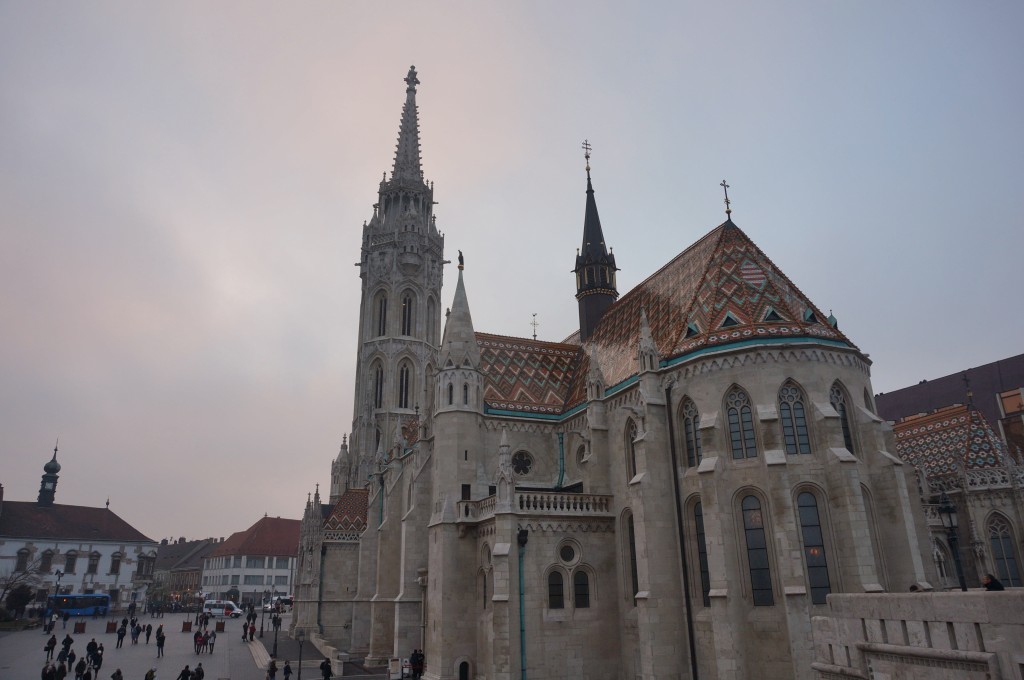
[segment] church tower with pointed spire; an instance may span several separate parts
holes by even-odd
[[[44,465],[44,473],[42,476],[37,502],[38,506],[48,507],[54,505],[56,487],[61,466],[57,460],[58,447],[55,445],[53,456],[51,460]]]
[[[590,172],[590,144],[584,141],[587,178],[586,203],[582,246],[576,257],[575,269],[580,329],[580,341],[584,342],[590,337],[605,312],[618,297],[615,258],[606,246],[594,195]]]
[[[359,265],[362,288],[359,324],[359,349],[352,432],[348,447],[351,463],[351,486],[364,486],[375,469],[374,457],[381,444],[386,451],[399,437],[404,424],[432,411],[433,380],[439,336],[444,237],[436,227],[432,184],[425,181],[421,165],[416,93],[419,81],[415,67],[410,67],[394,163],[390,178],[386,174],[379,185],[371,219],[364,224]]]

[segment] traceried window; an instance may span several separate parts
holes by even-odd
[[[554,569],[548,576],[548,603],[549,609],[564,609],[564,585],[562,573]]]
[[[376,299],[375,310],[375,327],[377,336],[384,336],[387,332],[387,312],[388,302],[386,293],[379,293]]]
[[[374,364],[373,370],[374,408],[382,408],[383,402],[384,380],[384,371],[382,365],[378,362]]]
[[[99,561],[101,556],[99,552],[94,552],[89,555],[87,570],[86,574],[96,574],[98,570]]]
[[[805,399],[802,391],[793,381],[788,381],[779,389],[779,413],[785,447],[787,454],[811,454],[805,407]]]
[[[694,402],[687,397],[683,402],[681,409],[683,422],[684,440],[686,451],[687,467],[693,467],[699,464],[702,459],[700,427],[700,415]]]
[[[401,335],[409,336],[413,334],[414,308],[414,299],[411,294],[406,293],[402,299],[402,308]]]
[[[697,549],[702,599],[705,607],[710,607],[710,580],[706,540],[701,502],[697,502],[694,506],[694,517],[696,533]]]
[[[1022,583],[1015,551],[1012,532],[1009,522],[1002,515],[994,515],[988,524],[988,530],[993,560],[997,578],[1006,586],[1021,586]]]
[[[518,451],[512,456],[511,463],[514,473],[520,476],[525,476],[529,474],[532,468],[533,460],[529,453],[525,451]]]
[[[809,492],[801,492],[798,497],[798,511],[801,528],[804,552],[812,603],[817,604],[825,604],[827,596],[831,591],[821,523],[815,496]]]
[[[625,445],[626,451],[626,455],[627,473],[630,480],[634,478],[637,474],[636,453],[636,445],[635,441],[638,435],[638,430],[634,420],[627,420],[625,429],[626,437]]]
[[[578,569],[573,575],[573,591],[574,595],[573,602],[575,608],[590,608],[590,598],[589,577],[587,572],[582,569]]]
[[[763,513],[760,502],[756,496],[748,495],[742,501],[742,513],[747,552],[747,558],[754,606],[769,606],[774,604],[769,559]]]
[[[852,453],[855,453],[854,444],[848,410],[848,401],[844,390],[837,381],[832,387],[830,391],[830,403],[839,415],[845,448]]]
[[[749,396],[742,388],[735,387],[726,396],[726,405],[729,427],[732,455],[733,459],[757,458],[757,448]]]
[[[410,378],[410,365],[405,361],[399,369],[398,404],[398,408],[409,408]]]

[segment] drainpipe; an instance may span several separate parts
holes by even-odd
[[[324,568],[326,552],[326,545],[321,544],[320,557],[317,606],[317,613],[316,622],[318,631],[322,636],[323,630],[321,615],[323,600],[324,576]]]
[[[556,490],[560,490],[563,486],[565,469],[564,448],[564,432],[557,432],[559,448],[559,475],[557,483],[555,487]]]
[[[528,539],[528,530],[524,529],[519,529],[517,537],[518,546],[519,600],[520,638],[520,648],[521,680],[527,680],[525,624],[525,612],[524,563],[524,558],[525,550]]]
[[[675,508],[679,538],[679,546],[684,580],[683,589],[691,666],[691,677],[695,680],[699,679],[698,673],[692,605],[690,593],[690,581],[688,560],[685,545],[685,537],[681,496],[678,474],[678,463],[675,443],[674,422],[672,414],[671,384],[665,390],[670,452],[672,465],[671,476],[673,484]]]

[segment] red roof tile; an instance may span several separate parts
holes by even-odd
[[[535,413],[561,413],[569,393],[581,351],[580,345],[547,342],[481,333],[475,333],[480,352],[482,369],[485,376],[484,399],[490,408]]]
[[[900,458],[921,469],[929,476],[971,469],[998,467],[1006,464],[1007,456],[1006,445],[993,431],[980,411],[969,408],[965,405],[954,405],[936,411],[930,414],[908,417],[894,424],[897,454]]]
[[[231,535],[212,552],[211,556],[245,555],[288,556],[297,554],[298,548],[301,520],[274,518],[265,516],[248,529]]]
[[[70,505],[55,504],[51,506],[40,506],[34,502],[4,501],[0,507],[0,538],[26,538],[56,540],[155,542],[133,527],[109,509]]]
[[[366,527],[368,508],[368,490],[364,488],[350,489],[343,494],[323,524],[326,530],[350,531],[362,532]]]

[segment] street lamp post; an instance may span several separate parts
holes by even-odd
[[[296,634],[299,645],[298,670],[297,675],[297,680],[302,680],[302,665],[303,647],[305,639],[305,634],[303,629],[299,629]]]
[[[967,588],[961,562],[957,531],[958,527],[958,515],[956,507],[953,505],[947,494],[944,491],[941,495],[938,510],[942,523],[947,532],[947,536],[953,555],[954,563],[960,587],[962,591],[967,591]]]
[[[261,603],[261,620],[260,633],[259,635],[261,639],[264,637],[264,623],[266,607],[264,603]],[[264,590],[264,602],[269,598],[269,590]]]

